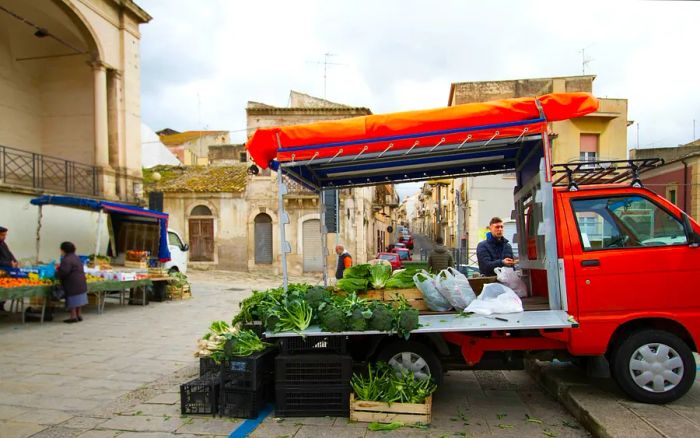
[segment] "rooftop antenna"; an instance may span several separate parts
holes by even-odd
[[[332,53],[326,52],[328,53],[324,53],[324,62],[315,62],[315,64],[323,64],[323,99],[327,99],[327,80],[328,66],[335,66],[346,65],[346,64],[331,62],[330,63],[329,58],[337,55]]]
[[[579,52],[581,53],[582,59],[582,75],[586,75],[586,68],[591,61],[594,59],[590,58],[586,58],[585,51],[586,49],[590,48],[593,44],[590,45],[581,49]]]

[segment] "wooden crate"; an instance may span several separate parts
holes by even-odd
[[[389,404],[381,402],[354,400],[354,394],[350,393],[350,420],[358,422],[380,422],[385,423],[396,422],[400,422],[411,425],[418,424],[431,424],[432,396],[427,397],[423,404],[396,403]]]
[[[358,297],[369,300],[374,301],[382,301],[384,298],[384,290],[373,290],[371,289],[367,291],[362,293],[358,293]]]
[[[189,284],[182,287],[177,287],[169,284],[166,288],[167,299],[176,300],[183,300],[191,298],[191,290]]]
[[[126,268],[139,269],[147,269],[148,265],[146,261],[139,262],[126,260],[124,263],[124,267]]]
[[[490,276],[488,277],[474,277],[468,278],[469,283],[476,295],[480,294],[485,284],[494,283],[496,282],[496,276]]]
[[[385,289],[383,298],[385,302],[392,302],[398,301],[400,297],[405,298],[410,306],[418,310],[429,310],[422,293],[418,288],[408,288],[406,289]]]

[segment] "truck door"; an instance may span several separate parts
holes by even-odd
[[[605,196],[586,196],[585,192],[571,193],[570,202],[566,207],[575,219],[577,236],[571,236],[576,288],[579,312],[577,316],[582,327],[586,327],[586,322],[604,324],[619,324],[619,319],[613,317],[640,312],[681,312],[688,309],[688,297],[693,291],[693,278],[698,275],[692,259],[699,253],[689,247],[681,221],[654,201],[653,197],[642,194],[617,194]]]

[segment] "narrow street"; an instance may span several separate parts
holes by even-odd
[[[240,424],[240,420],[202,416],[180,416],[179,386],[197,374],[197,360],[192,356],[196,340],[214,319],[230,320],[237,311],[240,300],[250,294],[252,285],[259,289],[277,286],[281,280],[273,276],[216,271],[195,271],[191,273],[193,298],[186,301],[152,303],[145,307],[108,304],[104,315],[96,315],[93,306],[88,306],[84,322],[70,325],[61,323],[63,316],[60,312],[53,322],[22,324],[10,317],[0,319],[3,352],[0,356],[0,438],[67,437],[96,438],[227,436]],[[351,423],[345,418],[266,418],[252,436],[277,437],[452,436],[548,436],[569,437],[587,436],[587,432],[524,371],[450,372],[434,398],[433,423],[427,430],[403,429],[392,432],[370,432],[364,423]],[[291,279],[297,281],[319,282],[316,277]]]

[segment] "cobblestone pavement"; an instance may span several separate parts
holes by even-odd
[[[191,272],[193,295],[191,300],[155,303],[145,306],[123,306],[108,303],[104,315],[97,315],[93,306],[88,306],[83,323],[67,325],[60,322],[65,316],[59,312],[54,322],[21,324],[17,315],[0,317],[0,438],[32,437],[131,438],[227,436],[240,424],[241,420],[179,415],[179,385],[195,375],[197,362],[192,356],[196,338],[204,332],[211,321],[217,319],[229,320],[238,308],[238,302],[250,294],[251,287],[262,289],[279,285],[279,278],[271,275],[209,271]],[[451,372],[434,398],[433,423],[428,430],[404,429],[392,432],[368,432],[365,424],[351,423],[345,418],[267,418],[252,435],[260,437],[286,436],[290,437],[435,436],[585,436],[586,432],[523,371]],[[319,282],[317,278],[291,278],[295,281]]]

